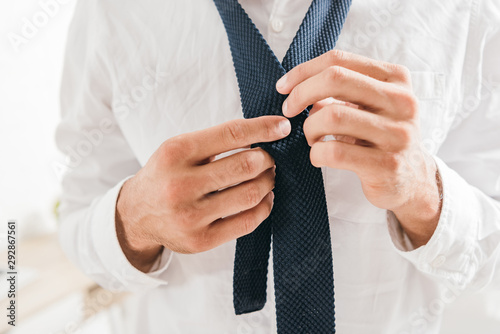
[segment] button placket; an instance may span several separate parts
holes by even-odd
[[[277,17],[278,5],[278,0],[274,0],[272,6],[268,21],[268,41],[270,45],[274,44],[275,42],[275,35],[276,33],[273,27],[273,22],[276,17]]]

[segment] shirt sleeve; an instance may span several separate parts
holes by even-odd
[[[492,1],[477,1],[472,15],[469,41],[464,65],[463,84],[463,98],[459,112],[446,139],[435,158],[442,181],[443,191],[443,200],[442,211],[438,225],[430,241],[424,246],[414,249],[393,213],[388,213],[389,232],[397,251],[416,266],[420,271],[451,284],[465,288],[477,289],[500,282],[500,64],[498,60],[500,53],[500,5]]]
[[[116,291],[120,290],[137,291],[156,287],[168,283],[159,276],[168,266],[172,255],[169,250],[165,250],[154,266],[154,271],[146,274],[138,270],[129,263],[120,246],[115,227],[115,215],[116,201],[122,184],[140,169],[140,165],[122,133],[112,111],[112,84],[108,70],[109,68],[105,38],[107,34],[100,2],[95,0],[78,1],[73,20],[69,31],[61,91],[61,106],[62,118],[56,132],[56,141],[59,148],[66,156],[67,167],[62,180],[62,193],[60,209],[60,242],[65,253],[83,272],[105,288]]]

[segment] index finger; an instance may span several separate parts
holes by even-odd
[[[291,130],[291,126],[290,122],[287,118],[280,116],[264,116],[248,119],[240,119],[229,121],[213,127],[195,132],[193,132],[191,137],[195,151],[192,158],[197,161],[205,160],[208,157],[216,155],[236,149],[246,147],[252,144],[263,142],[270,142],[278,140],[288,136]]]
[[[372,59],[359,55],[337,50],[331,50],[315,58],[301,64],[292,69],[277,82],[276,87],[278,92],[285,95],[290,93],[295,86],[309,78],[318,74],[327,68],[333,66],[338,66],[343,67],[370,77],[377,80],[385,82],[394,82],[405,81],[407,76],[406,70],[402,66]]]

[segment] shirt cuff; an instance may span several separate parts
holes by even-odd
[[[474,249],[477,231],[479,224],[478,219],[480,206],[472,188],[464,179],[446,165],[441,159],[434,157],[441,179],[443,190],[443,200],[440,218],[436,230],[427,244],[415,249],[393,212],[387,211],[387,218],[389,233],[396,251],[407,260],[414,264],[416,268],[422,272],[441,279],[446,279],[451,285],[462,286],[470,282],[477,268],[478,262],[474,254]]]
[[[161,285],[165,285],[169,282],[159,276],[167,269],[173,256],[173,252],[165,248],[164,250],[153,266],[151,272],[145,273],[135,268],[128,260],[123,252],[118,239],[115,225],[116,203],[119,193],[124,183],[131,177],[123,180],[103,196],[95,208],[94,215],[95,219],[92,220],[91,232],[96,251],[99,258],[103,265],[115,280],[110,284],[106,284],[111,290],[124,291],[139,291],[147,289],[155,288]]]

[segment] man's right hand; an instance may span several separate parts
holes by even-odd
[[[260,148],[246,150],[215,161],[215,156],[235,149],[248,147],[254,143],[275,141],[285,137],[290,133],[290,123],[286,118],[278,116],[264,116],[259,118],[235,120],[207,129],[174,137],[164,142],[139,172],[123,184],[117,203],[116,228],[121,247],[131,263],[140,270],[146,272],[150,270],[154,262],[164,247],[179,253],[196,253],[208,250],[252,232],[267,218],[271,211],[274,196],[272,192],[274,185],[274,160],[269,154]]]

